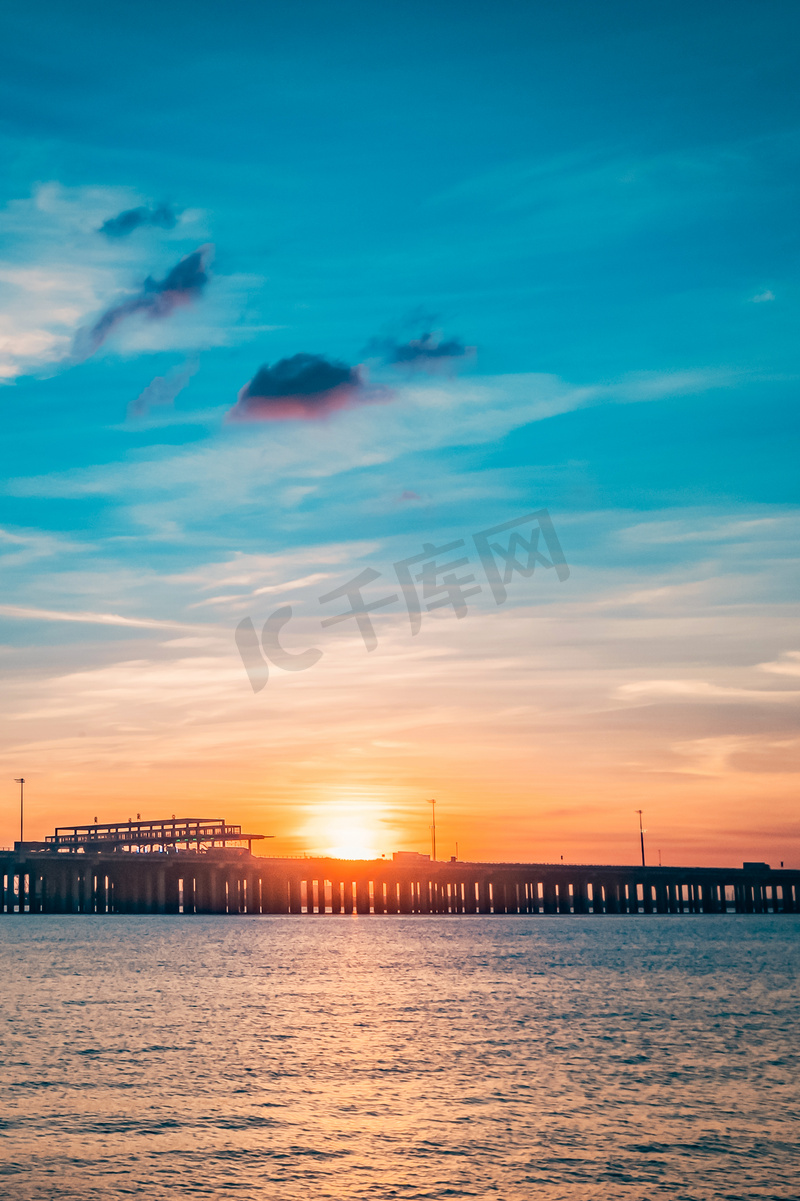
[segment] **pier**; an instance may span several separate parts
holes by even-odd
[[[252,855],[252,842],[263,837],[217,819],[170,819],[161,821],[61,827],[44,842],[17,843],[12,851],[0,851],[0,914],[294,914],[298,915],[517,914],[779,914],[800,912],[800,871],[750,861],[739,868],[652,867],[577,864],[444,862],[411,853],[398,853],[393,859],[353,860],[308,857],[292,859]]]

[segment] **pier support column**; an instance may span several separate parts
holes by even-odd
[[[410,914],[412,911],[412,894],[411,881],[407,880],[400,880],[400,914]]]
[[[121,880],[121,874],[117,866],[109,867],[109,901],[110,907],[109,911],[118,914],[123,912],[124,895]]]
[[[262,890],[263,912],[271,914],[284,914],[289,912],[288,889],[288,882],[285,878],[262,874]]]
[[[662,881],[658,881],[655,886],[656,890],[656,912],[660,914],[669,914],[669,902],[668,898],[667,887]]]
[[[253,871],[247,873],[247,912],[251,914],[261,914],[262,910],[261,879],[259,875]]]
[[[215,867],[210,870],[210,886],[211,912],[215,914],[223,914],[227,913],[227,900],[225,886],[225,877],[223,872]]]
[[[300,914],[302,911],[300,882],[299,878],[292,877],[289,881],[289,911],[293,914]]]
[[[69,878],[68,911],[71,913],[80,913],[80,877],[78,867],[72,867],[69,871]]]
[[[165,889],[164,908],[163,912],[171,914],[178,914],[180,911],[180,903],[181,899],[179,889],[179,881],[182,875],[180,869],[172,865],[168,868],[163,869],[165,880]]]
[[[137,866],[129,862],[126,873],[126,883],[127,901],[126,912],[133,914],[146,913],[146,897],[144,891],[144,882]],[[131,855],[131,861],[139,856]]]
[[[94,872],[91,864],[87,864],[83,866],[81,875],[80,894],[80,911],[84,914],[93,913],[94,909],[93,901],[94,895]]]
[[[367,879],[361,878],[356,880],[356,910],[359,915],[367,915],[370,911],[369,882]]]
[[[198,863],[194,873],[195,889],[195,912],[199,915],[206,915],[211,913],[210,876],[207,866]]]
[[[479,889],[478,912],[481,914],[488,914],[491,912],[488,879],[482,878],[478,881]]]

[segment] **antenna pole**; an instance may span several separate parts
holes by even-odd
[[[642,825],[642,815],[643,811],[640,809],[636,811],[639,816],[639,828],[640,836],[641,854],[642,866],[646,867],[645,856],[644,833]]]
[[[20,784],[20,843],[24,842],[24,788],[25,778],[19,778],[14,781]]]
[[[427,802],[432,805],[432,823],[431,828],[432,850],[432,860],[436,862],[436,835],[435,812],[436,799],[431,799]]]

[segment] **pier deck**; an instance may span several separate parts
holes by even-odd
[[[747,864],[740,868],[648,867],[580,864],[433,862],[420,855],[414,862],[381,860],[358,861],[323,858],[287,859],[254,856],[247,849],[211,847],[201,851],[165,846],[152,850],[75,848],[57,851],[50,844],[23,844],[0,854],[0,914],[304,914],[309,915],[376,914],[557,914],[800,913],[800,870],[772,869],[766,864]]]

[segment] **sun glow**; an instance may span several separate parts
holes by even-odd
[[[327,856],[344,859],[374,859],[380,857],[381,853],[370,840],[368,832],[354,827],[343,827],[334,834],[335,842],[323,848],[323,853]]]
[[[314,814],[306,827],[305,835],[310,853],[345,859],[375,859],[387,852],[387,833],[380,819],[371,811],[360,805],[354,806],[327,808]]]

